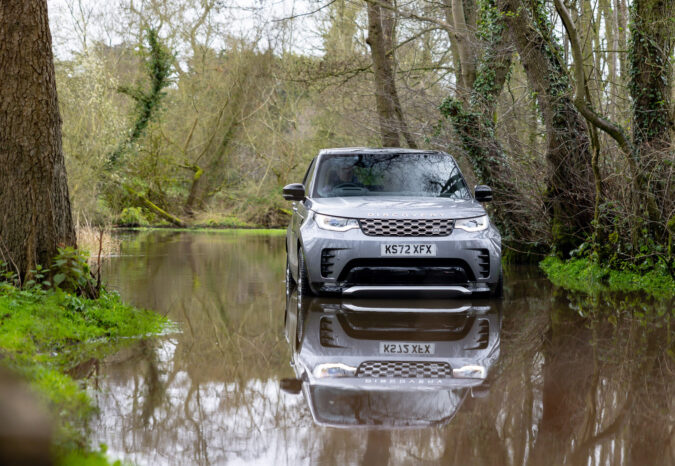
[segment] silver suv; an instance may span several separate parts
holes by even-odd
[[[488,186],[476,186],[472,195],[453,157],[443,152],[401,149],[342,148],[322,150],[311,163],[302,183],[290,184],[283,189],[283,198],[293,201],[293,214],[287,233],[286,283],[288,291],[297,283],[300,295],[329,294],[349,296],[405,294],[482,295],[502,296],[501,238],[481,203],[492,200],[492,192]]]
[[[365,427],[400,428],[442,425],[450,421],[467,398],[481,397],[488,394],[492,368],[500,356],[501,305],[488,301],[476,302],[461,300],[388,300],[299,297],[295,289],[286,301],[285,332],[291,347],[291,363],[296,378],[281,380],[281,387],[288,393],[303,393],[316,423],[334,427]]]

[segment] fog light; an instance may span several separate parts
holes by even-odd
[[[486,379],[486,371],[485,367],[477,365],[469,365],[453,369],[453,377],[458,378]]]

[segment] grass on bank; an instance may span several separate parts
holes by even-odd
[[[115,352],[134,337],[161,332],[167,325],[167,319],[155,313],[136,309],[123,303],[116,293],[102,292],[99,299],[93,300],[78,297],[58,289],[46,290],[36,287],[21,290],[7,283],[0,283],[0,363],[22,376],[44,401],[56,422],[54,433],[54,454],[58,463],[107,464],[102,452],[93,452],[88,449],[86,441],[87,419],[96,410],[85,390],[68,373],[82,364]]]
[[[664,270],[653,270],[642,274],[634,272],[613,270],[602,266],[585,258],[564,261],[554,256],[549,256],[540,263],[541,268],[555,285],[567,289],[582,292],[588,294],[594,294],[605,291],[624,292],[643,292],[658,299],[670,299],[675,297],[675,280]]]

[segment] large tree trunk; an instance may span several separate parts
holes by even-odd
[[[397,147],[401,144],[399,135],[403,136],[410,148],[417,148],[414,139],[408,129],[403,113],[395,83],[394,63],[392,57],[393,53],[394,21],[392,10],[368,1],[368,35],[367,42],[370,47],[374,70],[375,95],[383,147]]]
[[[591,165],[591,143],[586,122],[571,101],[572,89],[564,67],[559,60],[561,53],[550,30],[546,13],[538,3],[525,0],[498,0],[498,7],[503,12],[506,24],[527,75],[530,87],[536,94],[539,106],[547,131],[547,159],[550,169],[548,194],[554,246],[565,256],[590,234],[594,208],[594,187]]]
[[[453,26],[454,31],[450,36],[456,66],[458,70],[456,83],[457,93],[462,100],[466,101],[471,92],[476,76],[477,61],[476,42],[476,0],[443,0],[446,21]]]
[[[0,4],[0,246],[0,258],[23,277],[37,264],[48,265],[57,252],[57,246],[76,246],[76,237],[72,221],[61,139],[61,121],[58,107],[46,0],[3,0]]]
[[[513,52],[511,42],[506,39],[505,26],[501,15],[495,13],[493,1],[488,1],[481,20],[482,27],[478,34],[485,40],[482,56],[471,58],[478,66],[470,83],[470,99],[456,99],[449,96],[441,105],[441,113],[450,118],[467,157],[479,182],[490,185],[496,194],[493,204],[495,211],[494,218],[502,234],[505,245],[516,251],[526,253],[534,249],[533,225],[537,222],[530,212],[523,208],[523,197],[502,147],[496,137],[494,119],[498,99],[504,87],[511,65]]]
[[[633,141],[639,162],[641,175],[647,178],[650,173],[658,173],[657,180],[666,180],[665,174],[658,172],[664,169],[665,152],[673,150],[671,144],[671,135],[674,128],[671,111],[673,71],[671,57],[675,43],[675,0],[636,0],[632,9],[631,34],[629,54],[630,66],[630,92],[633,102]],[[646,195],[653,194],[660,212],[653,212],[648,216],[657,223],[665,212],[664,206],[668,199],[672,200],[673,188],[666,192],[667,187],[658,185],[658,181],[655,185],[642,187],[652,192]],[[672,151],[669,158],[672,160]]]
[[[641,146],[650,146],[654,149],[663,149],[670,145],[672,126],[673,122],[670,115],[672,95],[672,65],[670,59],[675,43],[675,0],[635,0],[631,25],[631,39],[629,56],[630,62],[630,92],[634,106],[634,115],[633,138],[635,146],[641,151]]]

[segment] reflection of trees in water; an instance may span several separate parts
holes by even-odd
[[[670,328],[663,322],[645,322],[631,316],[636,303],[611,303],[606,314],[593,313],[590,302],[576,300],[571,304],[561,298],[552,303],[550,285],[518,270],[507,283],[500,360],[490,375],[491,390],[485,399],[468,399],[447,427],[386,433],[314,427],[302,397],[280,394],[277,379],[291,375],[287,345],[282,339],[283,306],[283,242],[215,239],[205,235],[188,242],[179,234],[159,244],[145,244],[154,256],[140,268],[132,260],[118,265],[129,281],[121,291],[142,304],[151,302],[181,324],[183,333],[125,350],[103,368],[102,392],[96,395],[103,414],[93,426],[97,440],[108,444],[112,452],[126,452],[128,459],[146,463],[213,464],[236,460],[275,464],[319,463],[324,464],[382,464],[387,457],[390,463],[429,464],[495,464],[518,465],[588,464],[588,458],[598,458],[590,464],[673,464],[671,438],[673,403],[673,361],[668,356]],[[606,315],[616,315],[616,323],[607,321]]]
[[[651,319],[647,321],[637,318],[644,305],[641,298],[634,300],[619,298],[608,299],[604,302],[587,298],[573,298],[570,304],[586,317],[582,318],[566,310],[557,310],[559,314],[566,314],[564,320],[556,315],[552,321],[551,336],[545,347],[546,358],[541,437],[536,447],[535,458],[542,462],[552,448],[566,453],[565,458],[571,464],[585,463],[589,458],[596,458],[599,464],[673,464],[671,440],[673,387],[673,360],[668,354],[668,319]],[[654,305],[650,312],[655,315],[659,305]]]
[[[634,303],[591,303],[578,300],[569,303],[564,297],[557,300],[551,309],[547,301],[523,297],[510,305],[505,312],[499,368],[492,376],[492,389],[488,399],[473,400],[473,409],[461,411],[445,432],[445,459],[449,464],[462,463],[471,458],[478,464],[540,465],[563,464],[673,464],[671,441],[674,361],[667,354],[668,327],[665,321],[642,322],[629,314],[641,307]],[[588,317],[579,317],[580,310],[593,309]],[[606,317],[620,316],[611,322]]]

